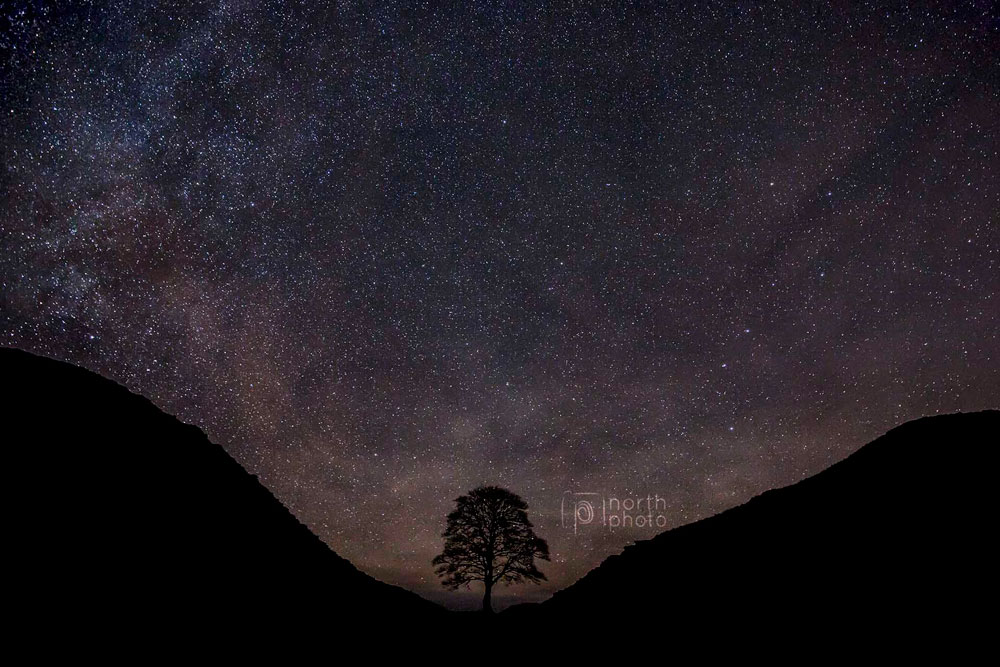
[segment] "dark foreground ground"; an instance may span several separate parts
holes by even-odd
[[[996,485],[1000,413],[993,411],[926,418],[903,424],[822,473],[792,486],[767,492],[739,507],[631,546],[543,604],[517,606],[493,617],[450,612],[407,591],[374,580],[338,556],[287,511],[260,483],[196,428],[182,423],[119,385],[80,368],[14,350],[0,349],[6,499],[3,520],[7,532],[4,601],[9,614],[8,637],[50,651],[137,651],[186,645],[300,647],[363,646],[366,652],[397,651],[418,641],[428,648],[465,645],[498,658],[524,640],[575,653],[591,647],[678,656],[835,650],[864,643],[890,653],[948,650],[954,655],[985,646],[996,628]]]

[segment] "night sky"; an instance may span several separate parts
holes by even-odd
[[[561,525],[567,494],[662,498],[668,528],[690,522],[815,473],[896,424],[922,415],[1000,406],[1000,20],[992,3],[645,3],[482,2],[342,4],[240,0],[232,2],[4,3],[0,29],[3,169],[0,175],[0,342],[71,361],[115,379],[206,432],[260,479],[329,545],[367,572],[453,606],[478,605],[480,593],[447,594],[430,567],[454,498],[482,483],[503,485],[525,497],[538,534],[550,543],[549,583],[495,591],[522,600],[545,598],[629,543],[661,529]]]

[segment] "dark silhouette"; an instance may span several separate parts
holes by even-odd
[[[549,560],[548,544],[536,535],[526,513],[527,505],[518,495],[497,486],[482,486],[456,499],[457,507],[447,516],[444,551],[433,560],[437,574],[443,578],[442,584],[451,590],[478,580],[484,583],[483,612],[492,613],[491,594],[493,587],[499,583],[536,582],[545,580],[545,575],[535,566],[535,559]]]
[[[350,624],[390,623],[403,628],[414,620],[448,616],[446,610],[406,590],[375,580],[332,551],[218,445],[212,444],[198,428],[178,421],[118,384],[83,369],[16,350],[0,349],[0,369],[4,488],[9,501],[2,506],[7,563],[4,598],[22,622],[50,637],[76,631],[94,641],[145,643],[158,638],[190,638],[202,632],[221,639],[228,632],[263,626],[268,636],[282,626],[304,633],[311,626],[326,636]]]
[[[815,648],[852,638],[882,645],[917,646],[932,639],[965,648],[992,635],[994,616],[981,612],[997,595],[997,473],[1000,460],[1000,411],[928,417],[903,424],[825,470],[788,487],[768,491],[735,508],[633,544],[542,604],[518,604],[499,615],[510,620],[548,628],[573,619],[599,619],[605,636],[619,637],[645,623],[671,629],[672,636],[691,645],[724,633],[731,642],[738,633],[751,642],[781,636],[781,644],[797,643]]]
[[[73,650],[163,646],[207,639],[229,647],[238,636],[254,647],[285,635],[319,643],[359,641],[351,629],[359,625],[434,639],[453,628],[485,628],[478,636],[495,636],[497,622],[515,634],[617,643],[669,639],[671,655],[795,645],[824,650],[862,642],[896,651],[945,643],[956,652],[989,646],[995,620],[988,607],[996,597],[996,479],[1000,454],[1000,413],[993,411],[932,417],[905,423],[826,470],[789,487],[766,492],[743,505],[632,545],[541,605],[517,605],[483,624],[483,613],[451,613],[411,593],[368,577],[329,549],[230,456],[195,427],[182,423],[119,385],[81,368],[15,350],[0,349],[0,416],[5,474],[2,516],[5,543],[4,600],[14,613],[6,633],[33,647],[61,645]]]

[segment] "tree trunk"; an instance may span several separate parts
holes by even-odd
[[[484,582],[485,587],[485,591],[483,601],[483,612],[488,614],[492,614],[493,612],[491,604],[491,593],[492,583],[488,580]]]

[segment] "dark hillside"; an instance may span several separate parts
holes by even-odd
[[[373,579],[333,552],[220,447],[210,442],[198,428],[180,422],[119,385],[84,369],[12,349],[0,349],[4,462],[7,492],[4,516],[8,557],[5,599],[42,625],[65,620],[82,627],[117,628],[125,626],[198,628],[225,624],[309,622],[336,628],[343,621],[388,623],[445,613],[443,609],[407,591]]]
[[[521,605],[506,612],[517,618],[537,620],[598,619],[607,632],[616,633],[640,622],[700,634],[720,629],[744,629],[757,633],[809,631],[839,636],[877,628],[926,628],[929,632],[965,631],[994,622],[993,613],[983,613],[995,600],[997,463],[1000,450],[1000,411],[928,417],[903,424],[824,471],[791,486],[769,491],[731,510],[635,543],[541,605]]]

